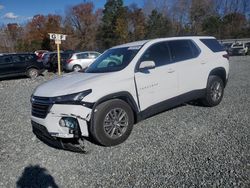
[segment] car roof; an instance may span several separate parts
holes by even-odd
[[[28,52],[26,53],[4,53],[0,54],[0,56],[9,55],[36,55],[34,53]]]
[[[119,48],[127,47],[142,46],[147,43],[150,42],[154,43],[155,42],[159,42],[168,40],[172,40],[189,39],[215,39],[215,37],[209,36],[179,36],[181,37],[176,37],[160,38],[146,40],[138,41],[133,42],[120,45],[112,47],[112,49]]]
[[[99,52],[93,51],[83,51],[85,52],[81,52],[73,53],[73,55],[76,55],[86,53],[96,53],[101,54]]]

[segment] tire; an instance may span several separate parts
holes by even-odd
[[[74,65],[73,67],[73,71],[77,72],[78,71],[82,69],[83,68],[79,65]]]
[[[127,103],[123,101],[118,99],[114,99],[114,100],[107,101],[99,105],[94,109],[94,113],[92,117],[91,126],[90,130],[92,135],[96,141],[100,144],[104,146],[112,146],[117,145],[125,141],[129,136],[132,130],[134,122],[134,117],[133,112],[130,107]],[[118,119],[121,118],[120,120]]]
[[[27,70],[27,76],[31,78],[32,79],[36,78],[37,76],[38,78],[39,72],[36,68],[31,68]]]
[[[208,79],[208,83],[207,85],[205,97],[202,99],[202,103],[206,106],[211,107],[218,105],[221,101],[223,97],[224,91],[224,84],[221,78],[217,76],[210,76]]]

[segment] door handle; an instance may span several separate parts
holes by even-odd
[[[205,61],[200,63],[203,64],[203,65],[207,63]]]
[[[168,71],[168,73],[172,73],[176,71],[172,69],[168,69],[167,73]]]

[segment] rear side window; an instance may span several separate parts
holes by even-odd
[[[200,39],[201,42],[205,44],[208,48],[214,52],[219,52],[224,51],[224,49],[222,45],[215,39]]]
[[[88,59],[89,58],[88,53],[81,53],[83,54],[78,54],[77,57],[77,59]]]
[[[14,63],[19,63],[21,60],[19,56],[18,55],[14,55],[13,57],[12,55],[12,59]]]
[[[174,62],[179,61],[190,59],[198,56],[200,52],[200,51],[192,41],[188,40],[177,40],[173,41],[170,41],[168,42],[170,49],[172,57],[172,58]]]
[[[24,55],[19,55],[20,60],[23,61],[29,61],[34,60],[38,57],[34,54],[22,54]]]

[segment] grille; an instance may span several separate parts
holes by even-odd
[[[50,98],[42,97],[37,97],[33,96],[32,99],[32,116],[45,119],[51,106]]]

